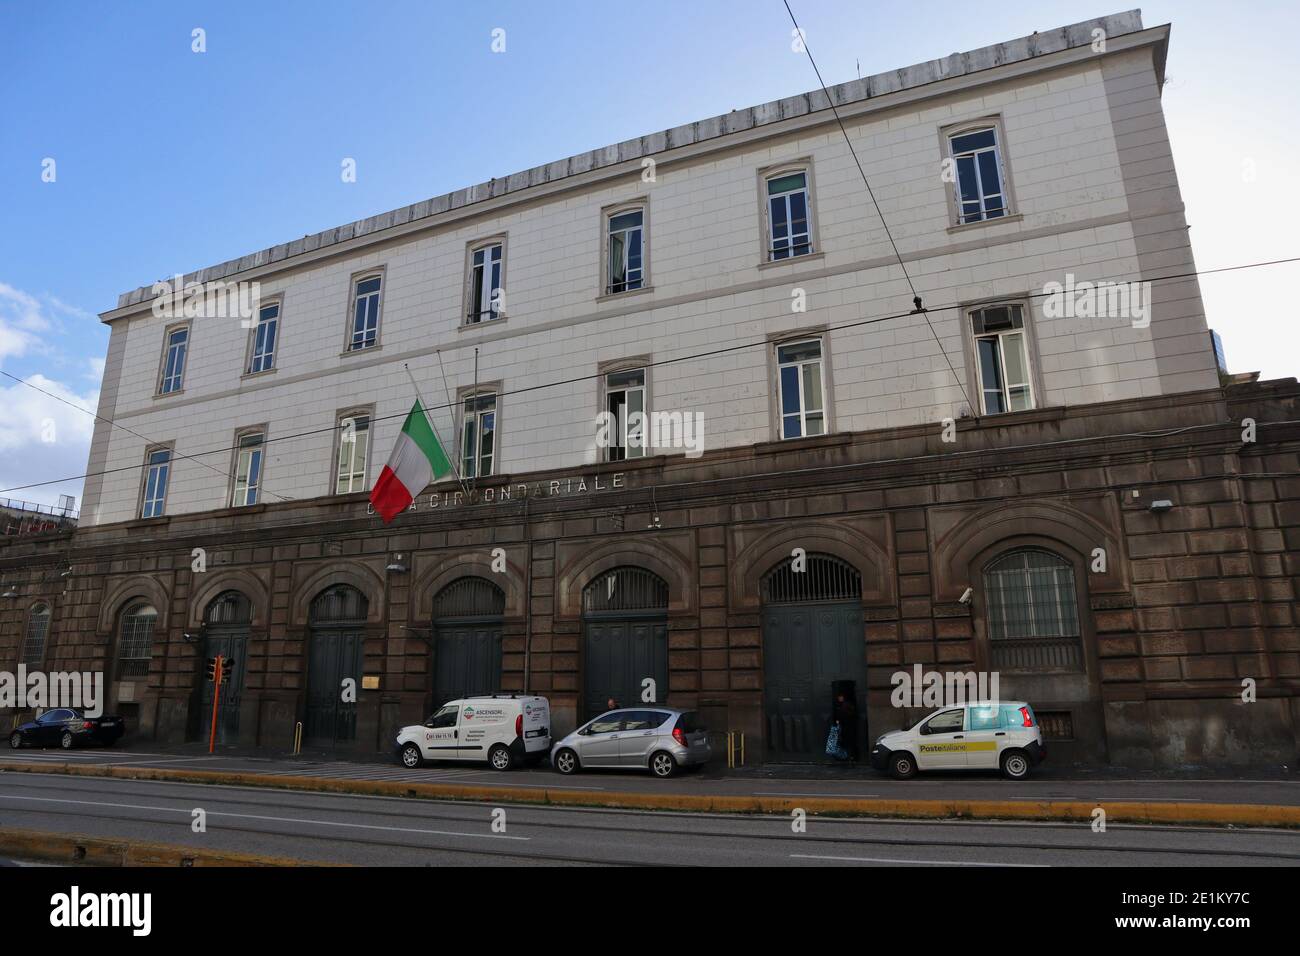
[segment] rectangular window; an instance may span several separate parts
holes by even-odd
[[[178,327],[167,332],[163,371],[159,388],[159,394],[166,394],[178,391],[182,388],[187,353],[189,327]]]
[[[767,179],[767,196],[769,227],[769,258],[774,261],[812,253],[810,203],[807,172],[801,171]]]
[[[1022,306],[1017,305],[1001,305],[976,309],[971,314],[983,414],[993,414],[1030,409],[1034,407],[1026,333],[1024,327]]]
[[[357,414],[340,419],[339,424],[340,434],[338,450],[338,461],[335,494],[345,494],[365,490],[366,482],[366,464],[368,451],[369,423],[369,416]]]
[[[278,329],[279,303],[275,302],[263,306],[259,309],[258,318],[253,334],[253,343],[248,372],[253,373],[267,371],[274,367],[276,342]]]
[[[644,457],[646,453],[645,442],[645,368],[608,373],[606,377],[606,404],[609,415],[609,437],[608,460],[615,461]]]
[[[607,294],[614,294],[643,288],[643,238],[644,210],[637,209],[610,216],[608,222],[608,277]]]
[[[380,303],[382,288],[382,276],[372,275],[358,280],[355,285],[352,329],[347,351],[355,351],[374,347],[377,343]]]
[[[244,435],[239,438],[237,444],[236,470],[232,506],[241,507],[256,504],[258,500],[263,469],[263,434],[259,432]]]
[[[163,516],[169,475],[171,453],[169,449],[160,449],[147,454],[141,512],[142,519]]]
[[[499,243],[479,248],[472,253],[470,283],[470,307],[466,320],[468,325],[500,318],[503,294],[502,288],[503,245]]]
[[[820,339],[814,339],[777,346],[779,397],[781,420],[781,438],[787,438],[820,435],[825,432],[825,406],[822,369],[822,352]]]
[[[1005,176],[997,140],[997,128],[990,127],[953,134],[949,138],[950,149],[955,168],[956,180],[955,184],[959,223],[967,223],[1002,217],[1008,213],[1005,190]]]
[[[487,393],[465,398],[462,453],[462,477],[468,478],[479,476],[484,477],[492,475],[495,451],[496,393]]]

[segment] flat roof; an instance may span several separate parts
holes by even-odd
[[[1132,9],[890,71],[880,73],[829,87],[830,103],[821,89],[708,118],[579,154],[362,219],[184,275],[185,284],[212,281],[316,251],[334,245],[484,201],[614,165],[812,113],[889,94],[935,82],[1090,44],[1099,28],[1108,39],[1142,31],[1141,11]],[[154,296],[152,283],[120,294],[117,309],[150,301]]]

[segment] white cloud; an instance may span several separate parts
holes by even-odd
[[[21,356],[33,351],[43,351],[47,345],[47,334],[54,326],[47,313],[48,308],[67,309],[62,303],[47,305],[37,298],[21,290],[0,281],[0,361],[12,357]]]
[[[80,394],[61,383],[37,374],[27,378],[28,385],[5,378],[0,386],[0,400],[7,414],[0,416],[0,497],[50,504],[56,503],[59,494],[72,494],[80,498],[83,483],[81,478],[49,485],[39,483],[81,475],[86,469],[94,418],[86,412],[57,400],[56,396],[86,409],[95,410],[98,402],[98,389]]]
[[[51,366],[67,370],[67,375],[81,384],[62,381],[40,373],[25,374],[20,382],[8,370],[0,380],[0,402],[6,413],[0,417],[0,497],[46,504],[55,504],[60,493],[80,497],[95,420],[92,413],[98,406],[98,390],[104,364],[103,358],[81,358],[63,348],[66,343],[84,341],[80,335],[69,335],[69,327],[75,328],[94,316],[49,294],[35,295],[0,281],[0,369],[17,359],[34,355],[48,358]]]

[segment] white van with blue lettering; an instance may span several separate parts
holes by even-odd
[[[426,760],[449,761],[485,761],[495,769],[505,771],[520,763],[534,764],[547,755],[551,745],[549,703],[545,697],[531,696],[495,695],[454,700],[445,704],[422,724],[402,728],[396,736],[395,750],[399,760],[406,767],[417,768]]]

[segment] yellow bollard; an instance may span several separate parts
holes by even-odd
[[[303,723],[300,721],[296,723],[294,739],[294,745],[293,754],[296,756],[301,754],[301,747],[303,727]]]

